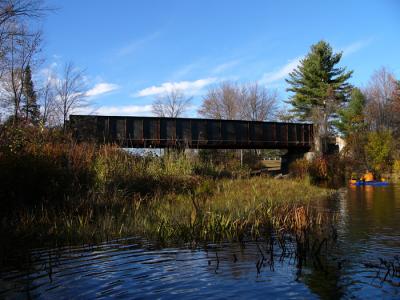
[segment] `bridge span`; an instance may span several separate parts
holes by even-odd
[[[308,123],[293,123],[228,120],[185,118],[173,118],[151,117],[79,115],[71,115],[69,125],[73,132],[76,139],[80,141],[94,141],[98,143],[113,143],[125,148],[183,148],[206,149],[287,149],[292,152],[305,153],[313,147],[313,125]]]

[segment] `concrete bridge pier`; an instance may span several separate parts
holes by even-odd
[[[290,164],[294,162],[295,160],[304,158],[308,152],[307,150],[299,149],[288,149],[288,152],[281,157],[281,171],[283,175],[284,175],[289,173],[289,168]]]

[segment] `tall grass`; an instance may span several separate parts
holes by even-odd
[[[0,131],[0,165],[1,233],[3,239],[17,239],[25,241],[72,243],[83,241],[98,241],[118,236],[139,235],[165,242],[189,242],[254,239],[275,231],[283,230],[292,232],[312,229],[319,226],[324,218],[315,207],[318,200],[332,195],[331,191],[313,186],[305,180],[276,180],[266,177],[248,178],[242,169],[226,169],[197,157],[180,152],[171,152],[161,157],[151,156],[137,156],[113,146],[98,146],[94,144],[76,143],[70,137],[51,131],[27,128]]]
[[[291,233],[317,230],[324,223],[329,223],[333,218],[317,209],[318,201],[334,195],[332,191],[313,186],[305,182],[289,180],[279,180],[263,177],[244,179],[224,179],[217,181],[205,181],[198,186],[193,193],[156,195],[149,198],[139,196],[123,199],[120,195],[108,198],[88,198],[81,201],[74,206],[65,206],[61,211],[53,207],[42,207],[34,209],[20,209],[14,223],[8,222],[9,232],[45,242],[50,241],[61,243],[75,243],[81,241],[93,242],[123,236],[138,235],[164,243],[179,243],[213,241],[243,241],[267,237],[273,232],[287,232]]]
[[[138,228],[142,228],[143,233],[154,235],[164,241],[176,239],[185,241],[198,240],[210,241],[255,239],[277,230],[294,231],[314,228],[321,224],[322,220],[327,220],[328,216],[323,215],[316,207],[317,201],[334,195],[332,191],[311,186],[308,182],[288,180],[277,180],[266,177],[258,177],[246,179],[225,179],[215,182],[206,182],[191,195],[175,196],[167,196],[162,199],[156,199],[140,212],[144,218],[139,220]]]

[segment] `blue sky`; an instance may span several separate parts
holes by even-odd
[[[393,0],[371,1],[257,1],[244,0],[184,1],[151,0],[142,1],[69,0],[47,2],[59,9],[47,17],[43,23],[45,68],[56,68],[69,60],[86,71],[90,100],[97,113],[104,114],[137,115],[151,115],[150,106],[154,98],[172,87],[179,88],[194,96],[194,106],[189,115],[194,116],[196,108],[201,102],[201,98],[209,87],[225,80],[241,82],[257,81],[268,88],[277,89],[281,100],[287,99],[285,77],[297,64],[298,60],[308,52],[311,44],[323,39],[329,42],[336,51],[345,51],[341,64],[354,72],[351,82],[358,86],[365,86],[374,70],[386,66],[400,78],[400,1]]]

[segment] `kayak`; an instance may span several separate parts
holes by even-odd
[[[388,186],[389,184],[389,182],[385,181],[358,181],[354,183],[351,183],[351,185],[356,186]]]

